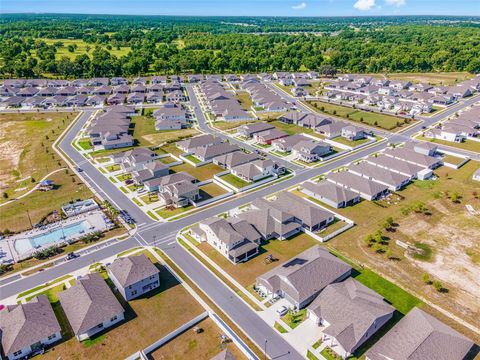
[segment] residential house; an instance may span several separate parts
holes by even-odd
[[[197,148],[210,146],[222,143],[223,141],[220,137],[215,137],[210,134],[204,134],[206,135],[201,135],[184,140],[177,142],[176,145],[178,148],[186,153],[190,153],[194,152]]]
[[[341,281],[350,276],[352,270],[350,266],[327,251],[317,245],[299,254],[293,258],[256,278],[256,286],[270,297],[275,297],[279,296],[287,300],[293,308],[299,309],[303,308],[313,301],[318,294],[326,287],[331,284]]]
[[[58,341],[62,338],[61,329],[51,305],[46,295],[38,295],[25,304],[20,303],[17,305],[7,305],[4,309],[0,311],[0,319],[1,341],[3,353],[8,360],[24,359],[38,351]]]
[[[376,200],[380,198],[389,193],[388,186],[379,183],[355,174],[349,171],[339,171],[337,172],[332,172],[327,175],[327,180],[354,192],[357,192],[363,198],[370,201]]]
[[[227,142],[223,142],[221,143],[212,145],[204,147],[199,147],[194,150],[193,153],[194,156],[204,162],[212,161],[215,157],[233,152],[240,151],[240,149],[237,145],[231,144]]]
[[[351,125],[347,125],[342,128],[341,132],[341,136],[346,139],[352,141],[356,141],[362,139],[363,139],[367,136],[366,132],[362,129],[358,127]]]
[[[145,188],[150,192],[162,192],[166,191],[164,187],[173,184],[181,182],[188,182],[193,183],[197,181],[194,177],[189,174],[185,172],[179,172],[177,173],[173,173],[169,175],[164,176],[151,179],[144,182]]]
[[[308,140],[304,140],[299,142],[292,147],[292,153],[297,159],[308,163],[317,161],[326,155],[332,152],[332,148],[329,144],[322,142],[318,142],[314,140],[310,139]]]
[[[259,122],[257,123],[250,124],[246,125],[243,125],[237,128],[237,135],[240,136],[247,138],[251,138],[255,135],[254,134],[273,129],[276,127],[269,123],[263,122]]]
[[[158,155],[150,149],[144,148],[134,148],[134,149],[119,153],[114,154],[110,156],[114,164],[120,164],[122,171],[126,172],[130,172],[142,170],[147,163],[153,163],[157,161]]]
[[[105,281],[99,273],[92,273],[76,279],[75,285],[58,294],[59,300],[68,321],[78,341],[82,341],[118,323],[124,319],[124,310],[123,308]]]
[[[169,167],[158,160],[150,161],[142,165],[142,168],[132,172],[132,178],[136,184],[141,185],[146,181],[156,178],[168,175],[169,173]]]
[[[332,121],[332,122],[321,125],[315,128],[315,132],[316,132],[324,136],[328,139],[331,139],[342,135],[342,131],[343,129],[346,125],[345,123],[336,121]]]
[[[285,152],[291,152],[293,147],[299,143],[312,140],[308,137],[302,134],[296,134],[288,136],[272,141],[272,146],[276,151]]]
[[[430,156],[421,154],[413,150],[403,147],[392,148],[386,149],[383,153],[384,155],[393,158],[403,160],[416,165],[420,166],[424,168],[434,169],[441,166],[442,162],[441,158],[437,158]]]
[[[192,202],[200,199],[200,195],[199,188],[193,183],[189,180],[181,180],[176,182],[172,181],[171,176],[176,174],[165,176],[159,179],[167,178],[164,183],[160,182],[161,185],[158,186],[158,198],[167,206],[172,206],[176,208],[182,207],[187,205]]]
[[[110,278],[124,298],[125,300],[129,301],[145,294],[159,287],[160,283],[159,271],[155,265],[151,262],[145,254],[135,255],[125,257],[120,257],[115,259],[111,264],[106,267]]]
[[[366,159],[367,162],[381,168],[387,169],[409,177],[411,179],[417,178],[418,173],[426,168],[398,159],[394,159],[381,154],[375,157],[371,157]]]
[[[348,171],[354,174],[358,175],[386,186],[392,191],[397,191],[404,187],[409,183],[411,179],[409,176],[403,175],[393,171],[376,166],[367,162],[361,162],[349,166]]]
[[[200,222],[198,226],[191,229],[191,235],[199,241],[205,241],[230,261],[234,263],[242,262],[246,261],[257,254],[262,237],[260,233],[250,224],[246,221],[238,218],[232,217],[225,219],[223,218],[213,217]]]
[[[272,141],[283,138],[289,136],[287,133],[276,128],[271,129],[263,131],[256,133],[253,135],[254,141],[260,144],[267,145],[271,145]]]
[[[259,155],[252,153],[246,153],[242,151],[237,151],[221,155],[213,158],[213,163],[222,167],[226,169],[231,169],[234,167],[255,161],[261,159]]]
[[[264,160],[258,159],[253,161],[235,166],[231,168],[231,173],[245,181],[250,182],[254,182],[271,176],[275,176],[279,170],[278,165],[269,159]]]
[[[335,184],[331,182],[325,180],[318,183],[307,182],[303,183],[301,191],[307,195],[312,197],[323,202],[328,205],[337,208],[341,208],[354,205],[360,201],[360,197],[358,193],[347,189],[341,186]]]
[[[326,286],[323,290],[307,308],[307,317],[318,325],[324,327],[322,331],[323,335],[321,340],[325,343],[344,359],[351,355],[370,338],[392,318],[395,308],[384,301],[382,297],[353,278],[347,278],[346,280]]]
[[[385,335],[366,352],[366,360],[401,359],[414,359],[459,360],[466,359],[474,344],[472,341],[422,310],[415,307],[404,317]]]

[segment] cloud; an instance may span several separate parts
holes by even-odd
[[[353,6],[355,8],[363,11],[372,9],[376,4],[375,5],[375,0],[357,0]]]
[[[386,4],[395,6],[399,7],[402,6],[406,4],[406,0],[385,0]]]
[[[304,2],[301,3],[297,5],[293,5],[292,8],[292,9],[297,10],[301,10],[306,8],[307,6],[308,5]]]

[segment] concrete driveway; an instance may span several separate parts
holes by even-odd
[[[286,300],[284,299],[280,299],[270,307],[263,311],[258,312],[258,315],[269,325],[273,327],[276,321],[280,320],[280,316],[276,311],[276,310],[283,306],[290,307],[290,303]]]

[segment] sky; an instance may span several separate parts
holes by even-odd
[[[180,15],[219,16],[352,16],[385,15],[480,15],[480,0],[195,0],[34,0],[0,0],[0,13],[61,13],[106,14],[149,15]]]

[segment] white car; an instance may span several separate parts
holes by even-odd
[[[281,316],[285,315],[288,311],[288,309],[286,306],[282,306],[275,311]]]
[[[139,195],[140,194],[146,192],[146,189],[145,188],[141,188],[136,191]]]

